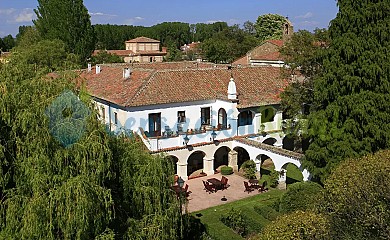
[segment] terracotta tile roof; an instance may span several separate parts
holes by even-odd
[[[247,65],[249,64],[248,57],[249,56],[245,55],[240,58],[236,60],[231,64],[235,65]]]
[[[133,54],[135,53],[131,50],[95,50],[92,55],[95,56],[100,52],[103,51],[105,51],[110,54],[114,54],[120,56],[130,56],[128,55]]]
[[[98,74],[95,73],[96,70],[94,66],[91,72],[83,71],[80,76],[81,80],[84,81],[86,87],[88,91],[95,97],[117,104],[121,106],[126,106],[127,101],[135,96],[139,90],[141,86],[145,84],[152,73],[152,70],[134,71],[131,73],[131,77],[128,79],[123,79],[123,69],[118,67],[114,68],[111,67],[101,66],[101,72]]]
[[[143,37],[137,37],[137,38],[126,41],[126,43],[160,43],[160,41],[153,39],[145,37],[141,36]]]
[[[280,68],[268,67],[242,67],[229,70],[225,67],[213,67],[193,69],[174,69],[156,70],[128,66],[133,69],[130,79],[123,79],[123,67],[113,66],[109,67],[103,65],[101,74],[95,74],[95,69],[88,73],[84,71],[81,77],[86,79],[86,86],[88,90],[93,96],[98,97],[122,106],[130,107],[195,101],[204,100],[213,100],[218,99],[228,101],[227,96],[228,84],[232,73],[237,87],[239,103],[238,107],[243,108],[271,104],[277,104],[280,100],[279,95],[288,82],[280,78]]]
[[[280,47],[282,47],[284,43],[284,41],[282,40],[268,40],[265,42],[269,42]]]
[[[283,58],[281,56],[280,52],[272,52],[270,53],[261,55],[253,56],[252,55],[251,59],[259,60],[263,60],[274,61],[283,60]]]
[[[215,67],[222,68],[220,67],[226,68],[226,64],[216,64],[208,62],[185,61],[179,61],[181,62],[152,62],[154,63],[147,62],[133,63],[129,64],[127,63],[123,63],[105,64],[105,65],[113,67],[129,67],[135,69],[144,69],[165,70],[170,70],[179,69],[183,70],[188,69],[209,68],[217,68]]]

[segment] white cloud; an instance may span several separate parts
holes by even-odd
[[[209,20],[204,23],[211,24],[218,22],[225,22],[222,20]]]
[[[312,26],[316,26],[319,25],[319,22],[315,21],[305,21],[298,23],[302,26],[306,26],[308,27]]]
[[[9,15],[10,15],[16,11],[16,9],[12,8],[8,8],[10,9],[0,9],[0,14]]]
[[[25,8],[27,9],[23,9],[22,12],[21,12],[15,16],[14,21],[15,22],[19,23],[24,22],[30,22],[35,18],[35,14],[32,9],[31,9]]]
[[[307,12],[306,14],[297,16],[294,18],[299,19],[308,19],[313,17],[315,15],[311,12]]]
[[[107,17],[116,17],[117,15],[112,14],[108,14],[99,12],[93,13],[94,12],[90,12],[88,13],[92,16],[96,16],[100,17],[98,16]]]
[[[124,20],[124,24],[127,25],[133,25],[146,19],[138,16],[136,17],[135,17],[128,19]]]

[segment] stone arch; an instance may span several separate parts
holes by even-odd
[[[259,154],[256,158],[256,162],[258,162],[260,163],[258,171],[260,171],[260,176],[265,175],[269,175],[271,172],[271,170],[275,170],[275,164],[271,157],[265,154]]]
[[[282,167],[281,171],[283,171],[285,175],[286,176],[281,176],[281,178],[285,177],[284,178],[287,185],[292,184],[296,182],[300,182],[303,181],[304,177],[302,172],[301,172],[300,168],[293,163],[289,162],[286,162]]]
[[[238,168],[239,170],[241,166],[245,161],[250,160],[250,156],[247,150],[246,150],[242,147],[238,147],[238,146],[233,149],[237,152],[237,162]]]
[[[228,165],[228,158],[230,150],[230,148],[226,146],[222,146],[215,151],[214,156],[214,170],[216,170],[219,166],[224,165]]]
[[[269,145],[274,146],[274,145],[277,141],[278,140],[272,137],[270,137],[266,139],[262,142],[265,144]]]
[[[187,160],[188,165],[187,166],[187,176],[189,176],[194,172],[198,170],[203,169],[203,158],[207,155],[202,151],[196,151],[190,155]]]
[[[168,155],[166,158],[170,161],[172,162],[174,170],[175,175],[176,174],[178,173],[177,168],[177,164],[179,160],[178,157],[172,155]]]

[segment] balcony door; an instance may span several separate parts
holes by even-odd
[[[149,115],[149,130],[150,136],[154,137],[161,136],[161,113],[152,113],[150,114]]]

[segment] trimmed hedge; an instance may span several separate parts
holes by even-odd
[[[304,211],[314,206],[318,198],[318,194],[323,190],[322,186],[316,183],[312,182],[299,182],[289,185],[287,190],[280,198],[279,212],[283,213],[287,213],[295,211],[300,210]]]
[[[254,210],[259,214],[261,215],[265,218],[271,221],[275,220],[280,214],[273,208],[268,206],[254,206]]]
[[[232,208],[230,211],[220,217],[220,221],[230,228],[239,235],[244,237],[248,232],[247,225],[248,227],[248,221],[241,211]]]
[[[233,173],[233,168],[228,166],[225,166],[221,168],[221,174],[224,175],[229,175]]]

